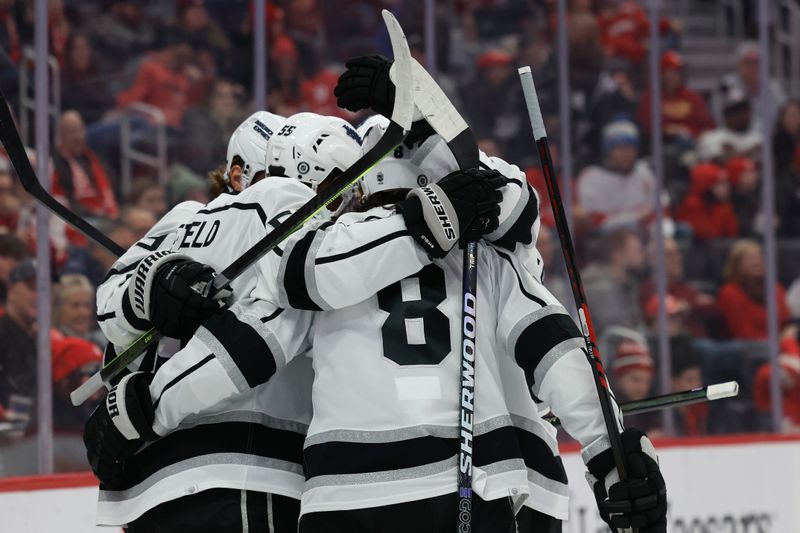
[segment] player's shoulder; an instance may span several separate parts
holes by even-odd
[[[277,202],[283,199],[296,198],[310,198],[314,196],[313,191],[307,186],[295,179],[273,176],[259,181],[237,195],[231,195],[234,201],[261,201],[265,200]]]
[[[171,232],[189,220],[200,210],[204,207],[204,204],[196,201],[184,201],[171,208],[147,233],[148,236],[161,235]]]

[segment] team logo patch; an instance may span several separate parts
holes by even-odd
[[[299,174],[305,174],[309,172],[310,168],[309,164],[304,161],[300,161],[297,166],[297,170]]]
[[[426,186],[428,183],[428,179],[426,175],[422,174],[417,177],[417,182],[419,187]]]
[[[383,184],[384,180],[384,175],[382,172],[378,172],[376,176],[376,177],[378,184]]]

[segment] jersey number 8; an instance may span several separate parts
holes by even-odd
[[[444,271],[438,265],[430,264],[422,269],[415,275],[382,289],[377,295],[380,309],[389,313],[381,328],[384,356],[399,365],[436,365],[442,362],[451,350],[450,327],[450,320],[437,306],[443,302],[447,296]],[[420,330],[425,334],[417,333],[414,339],[409,339],[409,329]]]

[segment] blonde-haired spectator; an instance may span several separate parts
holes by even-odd
[[[92,339],[95,326],[93,314],[94,300],[94,287],[86,276],[79,274],[67,274],[61,276],[60,280],[53,288],[52,326],[65,336]]]
[[[765,270],[763,252],[760,244],[755,240],[743,239],[735,242],[730,251],[724,267],[723,274],[725,281],[718,293],[717,303],[731,337],[748,340],[762,340],[767,338],[767,315],[765,285]],[[775,288],[775,297],[777,301],[779,325],[783,326],[789,318],[789,314],[784,287],[779,282]]]

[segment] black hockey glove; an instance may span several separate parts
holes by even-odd
[[[152,429],[154,417],[154,409],[149,390],[152,374],[141,372],[136,372],[123,377],[118,384],[110,390],[106,397],[94,410],[85,426],[84,433],[84,441],[90,466],[97,477],[105,486],[112,489],[124,487],[126,478],[126,464],[135,451],[146,441],[153,440],[159,437]]]
[[[475,240],[497,228],[502,194],[499,190],[506,182],[506,178],[494,170],[470,169],[451,173],[436,183],[423,188],[411,189],[407,198],[398,204],[398,210],[402,213],[407,227],[413,237],[431,257],[443,258],[455,244]]]
[[[204,294],[208,284],[212,283],[216,273],[212,267],[195,261],[183,254],[164,251],[159,251],[143,259],[140,263],[133,278],[129,284],[128,297],[133,314],[142,321],[142,325],[149,323],[166,336],[184,340],[190,338],[202,322],[214,314],[221,312],[226,307],[225,300],[230,294],[229,288]]]
[[[391,116],[395,97],[395,84],[391,81],[389,71],[393,62],[380,55],[355,57],[346,62],[347,70],[341,75],[334,90],[334,94],[337,98],[337,106],[355,112],[365,109],[371,109],[387,117]]]
[[[629,428],[621,434],[626,471],[629,479],[620,482],[611,449],[607,449],[590,460],[587,465],[588,469],[587,478],[593,489],[601,517],[614,531],[638,528],[639,533],[665,533],[667,525],[666,518],[667,504],[665,483],[660,471],[654,447],[645,434],[634,428]]]

